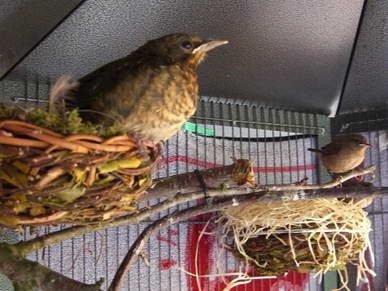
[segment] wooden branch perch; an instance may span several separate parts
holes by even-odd
[[[231,181],[235,169],[235,165],[229,165],[231,166],[209,169],[205,170],[201,172],[209,189],[214,189],[213,196],[219,196],[220,190],[225,195],[237,195],[241,193],[254,193],[262,191],[291,191],[306,190],[323,189],[335,187],[355,177],[372,173],[376,170],[374,165],[364,169],[351,171],[343,176],[338,176],[338,178],[328,183],[324,184],[307,185],[291,184],[265,185],[258,185],[254,187],[237,187],[236,182]],[[143,196],[141,201],[153,199],[171,198],[177,195],[182,195],[186,193],[200,192],[202,190],[194,173],[187,173],[167,178],[156,180],[156,185],[153,189],[149,190],[149,194]]]
[[[91,291],[103,290],[99,288],[102,282],[91,285],[85,284],[67,277],[61,274],[51,270],[35,262],[14,255],[11,249],[7,244],[0,244],[0,271],[9,277],[13,283],[15,290],[35,290],[49,291],[68,290]]]
[[[339,178],[332,182],[320,185],[271,185],[252,187],[253,188],[240,187],[213,189],[208,190],[209,197],[225,197],[234,198],[238,195],[248,195],[261,194],[263,202],[277,201],[285,199],[293,199],[289,197],[297,194],[298,199],[307,199],[344,197],[348,198],[365,197],[369,195],[386,195],[388,188],[362,187],[351,188],[346,187],[333,189],[328,188],[334,187],[354,177],[371,173],[375,170],[375,167],[369,167],[365,169],[354,171]],[[121,217],[113,221],[94,225],[80,226],[70,228],[47,234],[29,241],[21,242],[11,246],[14,252],[22,256],[35,251],[46,246],[52,245],[61,241],[95,231],[108,228],[137,223],[167,209],[175,206],[179,204],[204,198],[203,190],[196,192],[177,195],[158,204],[148,209],[143,209],[137,214],[129,215]]]
[[[160,179],[155,180],[155,185],[153,188],[149,189],[147,194],[142,196],[139,201],[141,202],[155,199],[168,198],[174,197],[178,193],[188,193],[201,191],[201,186],[195,173],[192,172],[182,174]],[[229,166],[206,169],[200,172],[206,184],[211,188],[220,188],[224,184],[228,184],[231,188],[238,185],[231,179],[235,165],[229,165]]]
[[[388,188],[365,187],[360,184],[356,184],[352,187],[332,188],[356,176],[363,175],[374,171],[374,166],[369,168],[352,172],[329,183],[320,185],[274,185],[260,186],[248,188],[235,186],[230,188],[209,189],[208,193],[210,197],[217,197],[221,199],[210,205],[206,204],[183,210],[164,217],[148,227],[144,231],[132,246],[120,267],[115,277],[109,290],[119,290],[120,283],[130,266],[137,258],[153,232],[167,227],[172,224],[189,218],[197,215],[217,211],[226,207],[230,207],[234,205],[242,205],[254,202],[267,202],[283,200],[300,200],[322,198],[355,198],[364,197],[372,195],[387,195]],[[7,248],[12,251],[13,255],[24,255],[46,246],[77,236],[101,229],[118,226],[137,223],[164,210],[182,203],[203,198],[203,190],[190,193],[181,193],[154,206],[148,209],[143,209],[139,214],[124,216],[119,218],[114,221],[95,225],[75,227],[52,233],[43,236],[29,241],[23,242],[13,245],[7,245]]]
[[[242,185],[253,186],[255,185],[255,176],[253,170],[253,165],[250,160],[242,159],[236,159],[232,165],[201,170],[200,174],[208,188],[218,189],[219,188],[235,188]],[[156,199],[167,198],[172,198],[178,194],[182,194],[194,192],[202,191],[202,186],[198,179],[197,173],[192,172],[182,174],[156,180],[153,188],[149,189],[147,194],[142,196],[139,202]]]

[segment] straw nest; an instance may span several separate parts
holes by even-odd
[[[113,128],[100,128],[91,124],[82,122],[76,111],[59,114],[52,113],[39,109],[27,111],[19,108],[1,106],[0,111],[0,223],[9,226],[68,223],[73,224],[89,224],[108,220],[136,210],[135,200],[145,193],[147,188],[151,186],[151,173],[156,165],[160,155],[159,146],[150,145],[138,146],[138,142],[132,137]]]
[[[266,276],[270,275],[279,276],[290,270],[304,272],[315,271],[319,274],[332,270],[339,270],[343,285],[346,289],[347,279],[345,265],[349,263],[356,265],[358,270],[358,280],[366,280],[368,273],[374,275],[365,259],[365,254],[370,246],[368,234],[371,230],[371,225],[366,212],[362,209],[372,202],[372,198],[366,198],[357,202],[334,199],[324,199],[297,201],[290,201],[254,204],[229,208],[223,211],[222,217],[225,222],[224,229],[230,249],[235,256],[253,266],[260,275]]]

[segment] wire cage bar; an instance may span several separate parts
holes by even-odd
[[[332,124],[332,131],[333,135],[344,133],[360,133],[366,137],[372,146],[371,150],[369,150],[363,166],[376,165],[375,178],[368,180],[375,185],[381,187],[388,185],[388,148],[387,150],[388,140],[387,132],[388,126],[388,114],[386,110],[379,110],[377,111],[361,112],[345,114],[336,118]],[[367,209],[372,225],[373,232],[371,232],[370,236],[372,247],[374,254],[373,258],[369,258],[371,266],[374,263],[374,269],[377,275],[373,280],[371,286],[377,290],[384,290],[388,285],[388,248],[387,244],[388,240],[388,198],[377,198]],[[355,282],[354,275],[354,270],[351,271],[350,282]],[[357,290],[357,287],[353,284],[350,290]]]
[[[294,112],[273,108],[267,108],[226,99],[203,97],[199,104],[197,113],[177,134],[163,145],[163,162],[155,178],[160,178],[201,169],[231,164],[234,158],[245,158],[253,161],[257,182],[261,184],[284,183],[293,183],[307,176],[310,183],[316,183],[327,179],[314,154],[307,151],[307,148],[319,146],[330,140],[330,121],[326,116]],[[200,278],[199,283],[195,277],[188,275],[183,270],[206,275],[216,273],[215,259],[220,250],[213,235],[205,234],[201,235],[209,218],[207,215],[176,224],[152,237],[145,249],[149,257],[149,266],[139,259],[132,268],[122,290],[198,290],[198,283],[205,290],[222,290],[224,283],[219,277]],[[40,250],[27,257],[76,280],[88,283],[93,283],[103,277],[105,281],[103,288],[107,288],[117,268],[129,247],[142,230],[156,219],[175,210],[194,205],[194,203],[186,203],[135,225],[103,230],[81,236]],[[41,106],[45,108],[51,80],[27,79],[23,82],[7,80],[0,83],[1,101],[28,107]],[[386,256],[388,205],[387,201],[379,199],[374,202],[369,211],[375,230],[372,234],[376,265],[379,271],[387,269]],[[321,284],[314,274],[307,275],[290,272],[287,276],[277,279],[256,279],[240,290],[279,290],[285,286],[296,286],[297,290],[320,290]],[[378,149],[384,144],[384,151],[371,151],[365,163],[380,165],[374,182],[383,186],[388,183],[386,160],[388,153],[385,140],[386,134],[382,127],[376,130],[371,122],[370,127],[362,131]],[[62,225],[27,229],[19,239],[27,239],[67,227]],[[237,271],[240,265],[230,254],[223,252],[221,256],[223,272]],[[337,133],[341,127],[336,119],[331,130]],[[386,280],[379,275],[375,286],[386,284]],[[197,248],[201,257],[197,265],[194,259]],[[208,225],[205,231],[210,232],[215,231],[214,226]],[[13,235],[0,233],[0,237],[7,239]],[[154,205],[160,201],[150,201],[148,205]]]

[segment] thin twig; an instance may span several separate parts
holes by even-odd
[[[89,170],[88,175],[86,179],[85,183],[87,186],[91,186],[94,182],[96,177],[96,166],[94,165],[92,165]]]
[[[50,183],[62,175],[66,173],[66,170],[62,167],[57,166],[49,170],[39,181],[36,185],[35,184],[36,189],[42,190],[43,189]]]
[[[6,128],[4,129],[12,128],[12,126],[20,126],[25,127],[29,129],[31,129],[49,134],[49,135],[57,137],[61,137],[62,135],[42,127],[29,123],[21,121],[15,120],[4,120],[0,122],[0,128]]]
[[[27,225],[40,224],[49,223],[57,220],[64,216],[69,212],[65,211],[58,211],[58,212],[45,216],[40,217],[36,217],[32,218],[26,217],[26,218],[18,216],[19,217],[11,217],[12,220],[12,218],[19,221],[17,222],[20,224],[29,224]]]
[[[268,185],[258,185],[254,187],[232,187],[224,189],[225,188],[211,190],[209,195],[213,197],[223,195],[235,195],[251,193],[255,193],[263,191],[295,191],[308,190],[323,189],[332,188],[340,185],[346,181],[358,176],[369,174],[375,172],[375,166],[371,166],[364,169],[359,170],[355,170],[342,176],[339,176],[334,180],[328,183],[322,184],[304,185],[306,184],[290,184]],[[144,195],[141,199],[142,202],[151,199],[157,199],[169,197],[173,197],[179,194],[184,193],[188,193],[186,195],[191,195],[184,189],[180,188],[170,189],[171,193],[167,195],[164,184],[166,179],[162,179],[160,186],[162,187],[162,191],[158,195],[158,183],[154,188],[149,191],[151,195]],[[187,175],[193,173],[184,174],[175,176],[175,179],[179,181],[185,180]],[[167,182],[172,185],[173,185],[169,178]],[[213,188],[211,186],[208,185],[209,188]],[[190,184],[188,187],[192,187]]]
[[[16,290],[74,290],[93,291],[102,290],[101,288],[102,280],[92,285],[83,283],[67,277],[35,262],[29,260],[15,255],[7,244],[0,244],[0,271],[11,279]]]
[[[131,146],[115,145],[111,145],[94,143],[83,141],[76,141],[75,143],[90,149],[101,151],[114,152],[126,152],[130,150],[131,150]]]
[[[48,143],[40,141],[33,140],[21,138],[9,137],[4,136],[0,136],[0,144],[14,145],[17,146],[32,147],[43,148],[47,147]]]

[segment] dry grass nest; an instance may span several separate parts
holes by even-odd
[[[102,128],[82,121],[77,112],[73,111],[60,114],[48,112],[42,109],[26,110],[14,107],[0,106],[0,223],[7,226],[53,224],[65,223],[76,224],[89,224],[104,221],[136,211],[136,200],[152,185],[151,174],[156,165],[160,156],[160,145],[147,145],[140,147],[134,138],[112,127]]]
[[[262,203],[255,203],[250,205],[233,207],[227,209],[222,212],[223,230],[225,234],[224,238],[229,250],[239,259],[254,267],[261,276],[282,276],[290,270],[302,272],[316,271],[318,275],[331,270],[338,270],[343,284],[343,288],[347,289],[347,282],[346,263],[354,264],[358,270],[358,281],[367,279],[368,274],[375,275],[365,260],[365,253],[370,250],[369,234],[371,227],[367,212],[362,209],[372,202],[373,198],[366,198],[356,202],[337,199],[324,199]]]

